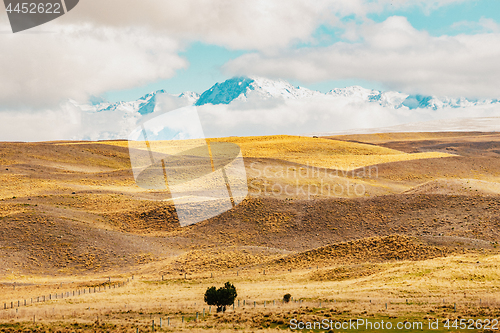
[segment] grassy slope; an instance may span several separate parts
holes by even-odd
[[[336,182],[361,181],[373,187],[368,198],[305,200],[275,197],[250,198],[235,210],[209,221],[184,229],[163,222],[171,219],[169,204],[151,200],[162,195],[135,187],[129,168],[126,143],[78,143],[3,144],[0,156],[2,167],[0,177],[4,185],[0,193],[0,268],[3,281],[34,284],[36,286],[0,286],[4,302],[56,291],[56,283],[73,280],[82,285],[95,278],[114,274],[115,278],[138,274],[136,280],[127,287],[92,296],[53,302],[0,313],[0,322],[32,320],[33,315],[42,320],[43,328],[53,327],[70,332],[69,321],[89,324],[82,331],[117,331],[116,325],[133,333],[137,324],[144,330],[151,325],[151,319],[170,316],[178,331],[234,331],[235,326],[244,331],[256,331],[300,315],[303,319],[360,317],[389,320],[415,318],[426,322],[427,318],[498,317],[498,256],[495,242],[500,235],[498,198],[493,195],[463,193],[456,189],[436,195],[424,185],[424,193],[396,194],[438,178],[473,178],[493,182],[497,181],[499,168],[492,138],[463,139],[449,134],[444,140],[430,142],[425,136],[416,141],[384,142],[385,148],[309,138],[300,139],[283,137],[242,139],[242,146],[250,152],[266,147],[263,154],[248,159],[262,171],[267,165],[278,169],[288,166],[299,168],[309,158],[299,149],[321,141],[326,159],[341,156],[356,159],[359,151],[376,156],[397,156],[393,149],[420,152],[452,152],[461,156],[442,159],[425,159],[378,165],[377,177],[365,180],[339,173]],[[249,308],[221,317],[209,316],[205,322],[180,324],[180,315],[193,318],[196,311],[202,312],[202,293],[209,286],[227,281],[232,280],[238,287],[240,298],[260,302],[255,310]],[[305,301],[300,309],[297,303],[287,307],[263,308],[263,301],[279,300],[287,292]],[[280,153],[291,156],[289,161],[276,161]],[[312,175],[300,182],[318,182]],[[247,165],[247,171],[257,178],[257,172]],[[269,181],[284,182],[290,180],[270,177]],[[95,325],[96,316],[108,326]],[[59,272],[59,277],[37,276]],[[160,282],[160,274],[165,274],[168,281]],[[455,301],[458,305],[456,314],[451,306]],[[302,158],[301,163],[294,163],[293,158]],[[19,332],[32,325],[23,324]],[[324,309],[317,308],[321,299]]]
[[[272,158],[316,167],[345,170],[352,170],[356,168],[383,163],[430,158],[438,158],[451,156],[450,154],[434,152],[411,154],[404,153],[396,150],[365,144],[317,138],[281,135],[281,136],[247,137],[234,137],[219,139],[209,139],[208,142],[231,142],[239,145],[244,157],[253,158]],[[151,142],[151,147],[154,151],[166,153],[174,153],[182,150],[182,144],[170,141]],[[204,144],[199,139],[184,144],[186,150],[198,144]],[[126,147],[128,143],[121,141],[115,142],[105,142],[105,144],[116,145],[122,147]],[[134,143],[133,147],[140,143]]]

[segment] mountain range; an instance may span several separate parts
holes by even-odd
[[[156,101],[158,95],[165,95],[175,100],[175,105],[179,107],[191,105],[201,106],[206,105],[230,104],[234,101],[246,102],[249,98],[264,100],[304,100],[328,97],[352,103],[365,103],[374,104],[393,109],[430,109],[435,110],[447,108],[458,108],[496,104],[500,104],[498,99],[475,100],[463,97],[457,98],[417,95],[413,95],[392,91],[381,91],[355,86],[331,89],[327,94],[301,87],[297,87],[284,80],[274,80],[258,77],[234,77],[221,83],[217,83],[200,95],[195,92],[185,92],[179,95],[170,94],[163,90],[152,92],[135,101],[111,103],[106,102],[96,104],[78,105],[84,111],[122,111],[144,115],[154,112]]]

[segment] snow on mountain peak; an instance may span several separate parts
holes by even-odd
[[[246,100],[250,95],[259,97],[263,99],[276,98],[290,99],[307,98],[321,93],[300,87],[295,87],[288,82],[280,79],[276,80],[252,76],[254,77],[235,77],[227,80],[221,83],[217,83],[201,95],[196,105],[215,104],[228,104],[235,100]]]
[[[188,91],[178,95],[169,94],[164,90],[159,90],[147,94],[135,101],[111,103],[106,102],[98,104],[93,103],[86,105],[80,105],[81,109],[87,111],[121,111],[126,113],[144,115],[154,112],[157,102],[157,96],[164,95],[169,101],[169,108],[193,105],[199,106],[207,104],[229,104],[234,101],[246,101],[250,98],[262,100],[275,99],[290,100],[309,99],[325,97],[332,99],[340,98],[349,103],[375,103],[385,107],[396,109],[431,109],[456,108],[499,103],[498,99],[478,101],[461,98],[439,98],[434,96],[410,95],[393,91],[381,91],[355,86],[334,89],[325,94],[302,87],[296,87],[284,80],[280,79],[275,80],[254,76],[232,77],[224,82],[214,84],[211,88],[199,95],[195,92]],[[328,99],[323,99],[324,103],[328,103]]]

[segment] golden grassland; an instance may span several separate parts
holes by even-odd
[[[149,332],[154,319],[157,331],[176,332],[265,332],[289,329],[289,321],[295,318],[303,321],[363,319],[397,321],[421,321],[463,318],[500,318],[500,258],[495,237],[498,228],[497,211],[481,201],[499,192],[498,185],[485,182],[497,178],[495,158],[480,160],[470,154],[468,142],[463,156],[441,153],[441,148],[413,150],[414,141],[461,138],[462,134],[420,134],[378,134],[365,138],[352,136],[344,139],[380,142],[395,140],[409,141],[408,150],[421,153],[403,153],[403,146],[385,147],[320,138],[292,136],[242,137],[208,139],[208,143],[227,142],[238,144],[249,162],[246,166],[251,195],[273,194],[282,201],[259,201],[249,206],[210,225],[170,230],[165,225],[171,211],[159,204],[160,193],[140,189],[134,182],[130,167],[127,141],[77,142],[7,145],[0,150],[0,163],[9,162],[0,173],[2,183],[0,217],[5,226],[2,236],[0,264],[14,262],[0,280],[0,332],[138,332]],[[302,202],[303,196],[280,196],[275,187],[289,185],[352,190],[333,195],[344,199],[315,208],[313,200]],[[235,284],[239,294],[234,310],[231,306],[225,314],[215,314],[202,300],[207,287],[222,285],[226,280]],[[109,277],[114,281],[128,282],[122,287],[101,292],[31,304],[31,298],[102,285]],[[30,270],[21,275],[15,266],[33,258],[44,260],[63,260],[59,276],[37,276],[56,272],[54,268]],[[150,142],[153,151],[173,154],[206,143],[202,140],[187,142]],[[433,235],[431,244],[403,237],[387,237],[381,242],[369,237],[382,229],[422,236],[424,231]],[[328,170],[331,174],[310,172],[313,167],[346,170],[376,165],[375,173],[362,176]],[[89,242],[66,243],[73,231]],[[487,173],[482,181],[469,181],[477,170]],[[35,250],[28,256],[10,259],[27,247]],[[347,199],[359,195],[351,191],[361,184],[365,198]],[[336,236],[342,228],[341,241],[359,239],[351,242],[335,243],[329,236]],[[291,293],[294,301],[288,305],[280,303],[285,293]],[[28,306],[8,308],[11,303],[27,299]],[[81,263],[91,267],[85,271],[72,269]],[[81,255],[68,249],[88,246]],[[460,221],[460,228],[448,221],[450,217]],[[29,231],[47,234],[27,237]],[[329,233],[328,244],[319,237]],[[464,239],[470,240],[475,247],[462,243]],[[138,149],[144,149],[144,143],[136,142]],[[474,167],[474,163],[482,165],[485,171]],[[374,205],[361,208],[359,203]]]
[[[331,136],[332,139],[364,142],[377,143],[381,143],[389,141],[420,141],[429,140],[452,139],[461,139],[469,137],[478,137],[481,141],[485,137],[491,136],[492,133],[484,132],[486,133],[478,132],[399,132],[393,133],[384,133],[362,134],[343,135]]]
[[[131,281],[123,287],[104,292],[31,305],[17,309],[0,310],[0,328],[19,328],[15,333],[38,327],[42,333],[58,328],[62,332],[134,332],[137,327],[141,332],[150,331],[153,319],[158,326],[161,317],[163,328],[156,327],[156,331],[195,332],[220,332],[237,330],[242,332],[271,331],[286,329],[293,318],[308,321],[331,319],[335,321],[362,318],[373,320],[388,320],[392,321],[413,320],[427,323],[428,319],[465,318],[498,318],[500,314],[500,288],[497,282],[500,277],[500,254],[469,253],[420,261],[395,261],[375,264],[304,269],[289,271],[284,267],[269,270],[255,269],[212,274],[200,272],[196,274],[164,279],[154,275],[120,276],[113,277],[113,280]],[[221,285],[229,280],[237,287],[238,295],[234,310],[230,306],[227,313],[218,315],[203,302],[204,290],[213,285]],[[28,297],[28,287],[20,286],[7,295],[13,299]],[[17,282],[48,283],[47,279],[18,277]],[[282,296],[290,292],[294,301],[289,304],[281,304]],[[348,276],[331,273],[342,270],[354,272]],[[34,316],[37,324],[32,323]]]
[[[243,157],[280,159],[285,161],[323,168],[346,170],[351,170],[366,166],[384,163],[453,156],[447,153],[431,152],[409,154],[392,149],[372,145],[334,140],[308,137],[279,135],[280,136],[236,137],[210,139],[206,142],[228,142],[237,144],[241,149]],[[203,140],[187,140],[183,141],[153,141],[149,142],[151,149],[156,152],[172,154],[204,144]],[[107,141],[100,143],[128,148],[128,143],[124,141]],[[143,142],[130,142],[132,148],[147,149]]]

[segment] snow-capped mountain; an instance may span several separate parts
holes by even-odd
[[[38,133],[40,122],[35,121],[22,132],[10,134],[9,140],[24,140],[25,136],[37,141],[64,140],[99,140],[126,139],[144,117],[158,111],[173,110],[196,104],[205,137],[270,135],[279,134],[302,135],[306,133],[339,133],[345,131],[356,133],[376,128],[389,130],[404,129],[403,125],[411,123],[417,124],[407,130],[427,129],[476,130],[482,128],[486,131],[496,130],[500,116],[500,103],[499,99],[475,100],[464,98],[441,98],[434,96],[411,95],[393,91],[381,91],[354,86],[334,89],[326,93],[295,86],[284,80],[273,80],[256,77],[236,77],[214,85],[200,95],[194,92],[185,92],[181,94],[171,94],[163,90],[154,91],[134,101],[124,101],[115,103],[103,102],[98,98],[92,98],[85,105],[71,100],[61,104],[59,110],[48,110],[43,122],[44,133]],[[472,123],[472,118],[481,120]],[[3,127],[6,132],[11,129]]]
[[[167,96],[176,101],[179,107],[195,104],[200,97],[198,93],[189,91],[176,95],[167,93],[165,90],[157,90],[159,91],[152,92],[142,97],[135,101],[124,102],[122,101],[114,103],[105,102],[94,105],[89,104],[83,105],[78,105],[82,110],[90,112],[119,111],[130,113],[138,113],[141,115],[145,115],[154,112],[158,95],[162,95]]]
[[[480,101],[476,100],[470,100],[464,97],[458,98],[449,98],[447,97],[441,98],[434,96],[414,95],[410,95],[398,92],[390,91],[383,92],[375,90],[366,89],[359,86],[353,86],[344,88],[335,88],[326,94],[335,97],[349,98],[353,101],[361,101],[380,104],[382,106],[397,109],[402,108],[406,108],[411,110],[420,108],[425,110],[425,108],[434,110],[446,108],[456,108],[478,106],[499,103],[499,100],[495,99],[484,100]]]
[[[330,96],[350,99],[354,102],[356,101],[377,103],[384,107],[388,107],[399,108],[408,96],[409,95],[397,92],[390,91],[384,92],[374,90],[366,89],[359,86],[350,86],[352,87],[340,88],[336,88],[328,92],[326,95]]]
[[[236,77],[216,84],[202,94],[196,104],[199,106],[207,104],[228,104],[235,100],[245,101],[250,95],[255,98],[268,99],[274,98],[291,99],[311,98],[322,94],[320,92],[314,91],[301,87],[295,87],[284,80],[273,80],[257,77]]]
[[[274,80],[258,77],[234,77],[221,83],[217,83],[200,95],[195,92],[185,92],[179,95],[170,94],[163,90],[159,90],[148,94],[135,101],[111,103],[106,102],[94,105],[78,105],[83,111],[121,111],[129,113],[137,113],[144,115],[154,112],[158,95],[167,96],[176,101],[172,104],[179,107],[191,105],[201,106],[206,105],[230,104],[234,101],[246,102],[249,98],[265,100],[273,99],[288,100],[304,100],[324,97],[342,100],[347,103],[361,103],[378,104],[383,107],[394,109],[430,109],[435,110],[449,108],[460,108],[496,104],[500,104],[499,99],[477,100],[470,100],[466,98],[441,98],[434,96],[413,95],[392,91],[381,91],[355,86],[334,89],[325,94],[302,87],[296,87],[284,80]]]
[[[464,98],[441,98],[434,96],[413,95],[392,91],[381,91],[355,86],[343,88],[336,88],[325,94],[302,87],[296,87],[284,80],[273,80],[257,77],[235,77],[221,83],[217,83],[208,90],[201,94],[195,105],[199,106],[209,104],[229,104],[234,101],[246,101],[251,95],[253,98],[270,99],[274,98],[281,99],[306,99],[325,96],[344,99],[348,102],[357,103],[362,102],[379,104],[381,106],[395,109],[406,108],[411,110],[419,108],[424,108],[436,110],[446,108],[454,108],[467,107],[499,103],[498,99],[483,100],[481,101]]]

